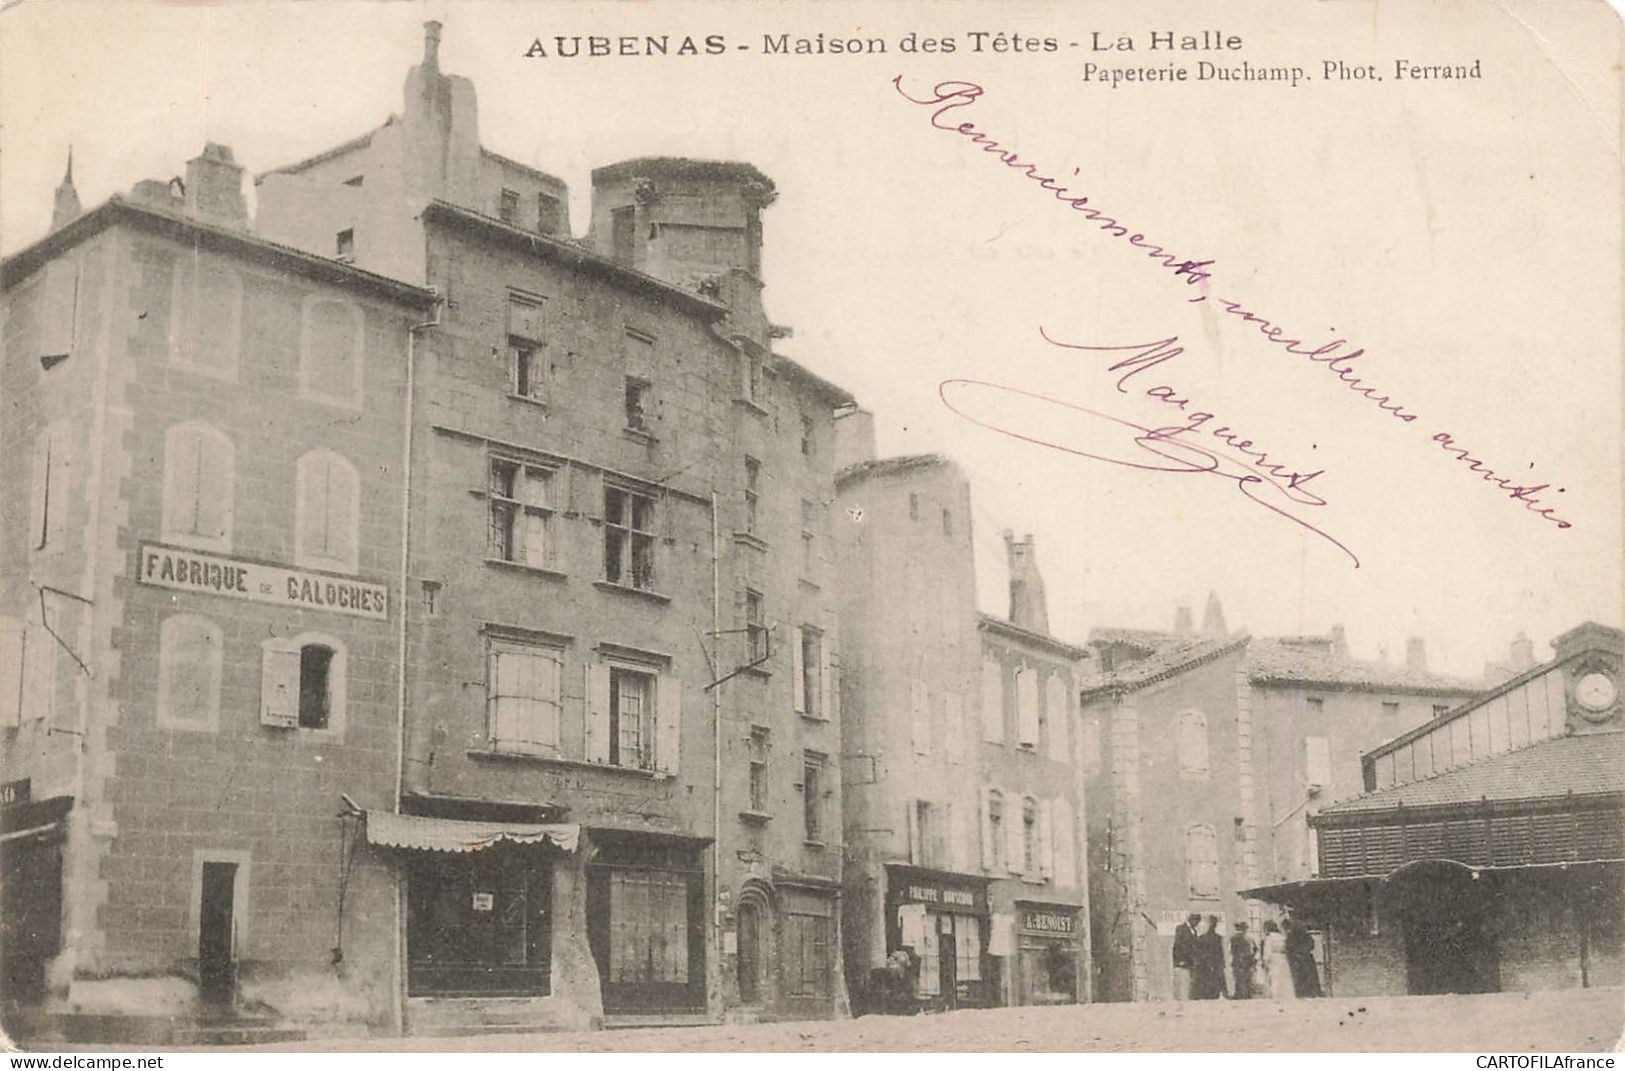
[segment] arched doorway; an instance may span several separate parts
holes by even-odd
[[[739,997],[743,1005],[759,1005],[762,1001],[762,973],[761,908],[754,900],[744,900],[739,906],[737,919],[738,939],[737,974]]]
[[[775,899],[771,888],[756,880],[747,880],[738,896],[735,917],[737,947],[735,966],[738,1001],[741,1006],[769,1010],[775,1006],[778,991],[774,981],[777,958],[776,913]]]
[[[1413,995],[1494,992],[1500,989],[1497,950],[1489,922],[1491,906],[1488,885],[1470,868],[1450,860],[1427,860],[1407,865],[1388,877],[1387,895],[1392,911],[1402,926],[1408,992]]]

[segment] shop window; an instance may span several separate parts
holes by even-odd
[[[177,270],[174,275],[170,327],[170,361],[175,367],[234,381],[238,374],[242,300],[242,280],[236,272],[223,264],[205,263],[194,259],[191,266]]]
[[[217,727],[220,704],[223,656],[221,627],[207,618],[191,614],[177,614],[166,618],[160,628],[156,724],[164,728],[212,730]]]
[[[1005,738],[1005,721],[1003,675],[1000,663],[992,658],[984,658],[982,665],[982,733],[984,741],[1003,745]]]
[[[641,590],[652,590],[655,582],[655,498],[617,487],[605,487],[605,536],[604,577],[607,582],[631,587]]]
[[[911,734],[914,754],[925,755],[930,754],[932,733],[930,699],[928,688],[922,680],[911,681]]]
[[[558,235],[563,229],[563,207],[560,198],[546,192],[539,192],[536,197],[537,207],[537,231],[545,235]]]
[[[360,408],[362,401],[364,321],[361,309],[347,301],[325,296],[313,296],[304,302],[301,338],[300,373],[301,394],[310,399],[351,408]]]
[[[982,830],[983,834],[982,855],[984,869],[995,871],[1002,869],[1004,857],[1005,834],[1004,829],[1004,801],[1002,793],[995,789],[990,788],[985,790],[982,809]]]
[[[269,726],[338,733],[343,731],[346,702],[346,656],[344,647],[334,638],[317,634],[305,634],[288,640],[276,639],[262,643],[261,723]]]
[[[506,638],[490,640],[487,685],[490,740],[494,749],[554,755],[558,753],[563,649],[554,646],[533,644]]]
[[[822,844],[825,836],[824,800],[825,790],[824,784],[826,761],[824,756],[808,751],[804,756],[802,785],[804,832],[805,842]]]
[[[769,773],[770,731],[764,727],[752,726],[748,743],[749,757],[748,804],[751,811],[760,814],[770,813],[769,786]]]
[[[551,567],[553,511],[550,494],[552,473],[546,469],[530,467],[508,459],[492,458],[489,463],[487,498],[489,511],[488,556],[495,560],[527,565],[538,570]]]
[[[1185,836],[1187,883],[1190,895],[1195,898],[1216,899],[1219,895],[1217,840],[1213,826],[1205,824],[1194,824],[1187,827]]]
[[[831,994],[831,953],[832,919],[827,916],[793,913],[786,913],[785,918],[786,962],[784,974],[788,996],[825,998]]]
[[[792,646],[792,674],[793,708],[798,713],[814,719],[828,719],[830,663],[828,650],[821,631],[810,626],[797,627]]]
[[[746,457],[744,461],[744,487],[743,494],[744,512],[743,531],[749,534],[757,533],[759,517],[759,499],[760,463],[756,458]]]
[[[1020,941],[1019,955],[1020,961],[1021,1003],[1025,1005],[1050,1005],[1076,1002],[1076,946],[1070,941],[1064,941],[1024,934]]]
[[[347,460],[332,451],[318,450],[303,455],[297,463],[296,481],[297,491],[295,558],[299,565],[354,573],[358,564],[359,506],[359,480],[355,469]]]
[[[1036,750],[1040,742],[1040,717],[1039,712],[1037,675],[1034,669],[1028,666],[1023,666],[1018,669],[1016,680],[1018,708],[1019,746],[1025,749]]]
[[[228,435],[202,422],[171,426],[165,433],[163,499],[161,530],[166,541],[201,549],[225,551],[231,548],[233,512],[234,448]]]
[[[492,847],[466,856],[431,853],[416,855],[409,864],[407,943],[409,994],[416,995],[449,994],[542,995],[549,993],[552,923],[551,914],[552,885],[551,866],[534,851]]]
[[[498,210],[498,216],[504,222],[510,224],[517,224],[518,220],[520,199],[518,191],[504,188],[499,191]]]
[[[1180,772],[1182,776],[1205,778],[1209,771],[1208,734],[1205,716],[1197,711],[1186,711],[1179,716],[1176,743]]]
[[[745,632],[747,643],[747,661],[754,664],[766,658],[768,654],[768,635],[764,615],[763,597],[760,592],[748,590],[745,593]]]

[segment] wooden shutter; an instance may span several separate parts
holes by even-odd
[[[992,870],[996,864],[997,854],[991,818],[991,789],[985,787],[981,795],[980,804],[981,857],[983,870]]]
[[[353,468],[339,459],[330,456],[323,459],[323,465],[326,470],[326,556],[353,567],[357,560],[357,547],[359,503],[358,478]]]
[[[53,454],[62,447],[58,440],[62,437],[56,426],[47,428],[38,435],[35,444],[30,512],[29,544],[32,549],[42,548],[46,545],[51,527],[50,516],[53,505],[53,489],[51,485],[53,473]]]
[[[233,457],[229,441],[193,432],[190,436],[196,453],[195,517],[197,534],[212,540],[223,540],[227,538],[232,505],[232,479]]]
[[[23,668],[25,656],[25,632],[22,622],[8,619],[0,622],[0,727],[15,727],[20,725],[23,700]]]
[[[1049,756],[1053,761],[1070,764],[1072,760],[1069,702],[1068,691],[1064,675],[1060,673],[1054,673],[1048,678],[1046,700],[1048,729],[1049,733],[1048,742]]]
[[[1017,681],[1019,744],[1038,747],[1040,734],[1039,729],[1038,693],[1036,672],[1029,666],[1023,666],[1018,670]]]
[[[604,663],[590,662],[586,665],[585,738],[585,760],[590,762],[603,764],[609,762],[609,667]]]
[[[47,268],[42,305],[39,311],[39,358],[66,357],[71,354],[74,342],[79,277],[77,260],[61,259],[50,263]]]
[[[300,651],[295,647],[273,644],[264,647],[262,658],[262,679],[261,724],[283,728],[297,728],[299,723]]]
[[[820,663],[819,668],[819,709],[816,713],[819,718],[827,720],[831,717],[832,705],[832,689],[833,677],[831,665],[831,632],[826,631],[820,635],[819,652]]]
[[[654,765],[656,770],[675,774],[679,767],[681,728],[681,682],[677,677],[661,674],[656,683],[658,710],[656,719]]]
[[[325,556],[328,488],[330,466],[326,457],[318,455],[304,457],[300,466],[300,499],[298,506],[299,543],[303,554]]]
[[[944,696],[944,718],[943,737],[948,758],[951,762],[960,763],[965,760],[965,747],[962,696],[951,692]]]
[[[1004,706],[1002,668],[996,660],[984,659],[982,666],[982,736],[984,741],[1003,744],[1005,737]]]
[[[1003,820],[1005,838],[1005,869],[1014,874],[1022,874],[1025,868],[1025,833],[1026,815],[1025,798],[1006,793]]]
[[[1038,821],[1037,838],[1038,842],[1037,859],[1040,877],[1048,878],[1055,872],[1055,856],[1050,801],[1040,799],[1038,803]]]
[[[793,629],[791,651],[792,671],[793,708],[796,713],[807,714],[807,706],[805,690],[805,671],[803,651],[803,642],[804,630],[799,625]]]
[[[911,715],[910,721],[913,750],[916,755],[930,754],[930,722],[929,693],[923,681],[915,680],[910,685]]]

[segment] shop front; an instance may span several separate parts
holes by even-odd
[[[587,864],[587,933],[600,980],[605,1014],[703,1013],[706,1008],[706,923],[703,857],[705,842],[698,839],[594,828],[588,832],[593,848]]]
[[[906,949],[911,955],[908,983],[918,1004],[928,1008],[989,1007],[999,1004],[998,964],[987,952],[991,932],[987,878],[909,866],[888,865],[885,904],[888,954]]]
[[[31,800],[28,780],[7,782],[0,791],[0,993],[9,1004],[37,1003],[44,995],[47,964],[62,950],[62,854],[64,818],[74,802],[71,797],[61,796],[43,800]]]
[[[1080,929],[1079,906],[1027,901],[1016,901],[1017,952],[1016,1001],[1023,1005],[1076,1004],[1078,997]]]

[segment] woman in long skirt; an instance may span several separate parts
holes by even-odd
[[[1266,920],[1263,926],[1263,962],[1270,998],[1279,1000],[1293,999],[1297,996],[1287,952],[1287,944],[1285,936],[1273,920]]]

